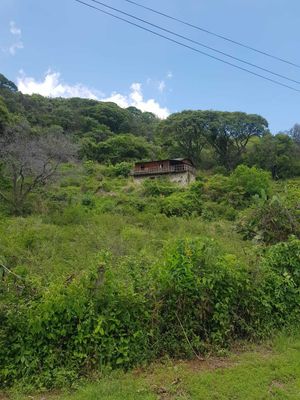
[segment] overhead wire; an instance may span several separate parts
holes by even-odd
[[[175,36],[215,52],[250,66],[256,68],[273,75],[294,83],[300,84],[300,81],[291,78],[255,64],[229,54],[197,41],[160,26],[160,25],[155,24],[119,9],[111,6],[101,1],[97,0],[89,0],[91,1],[112,10],[122,14],[146,24],[161,30]]]
[[[109,16],[127,23],[138,28],[151,33],[155,35],[178,45],[186,48],[203,55],[226,64],[255,76],[256,76],[273,83],[297,92],[300,92],[300,90],[294,87],[285,84],[281,82],[263,75],[257,73],[253,71],[240,66],[200,50],[196,48],[181,42],[145,27],[119,16],[99,8],[91,4],[85,2],[81,0],[73,0],[75,1]]]
[[[175,17],[163,12],[141,4],[135,1],[131,0],[123,0],[129,3],[139,7],[165,17],[169,19],[180,23],[211,35],[245,48],[252,51],[259,53],[263,55],[274,59],[298,68],[300,68],[300,65],[291,61],[285,59],[277,56],[268,52],[261,50],[236,40],[230,38],[212,31],[207,29],[191,23]]]

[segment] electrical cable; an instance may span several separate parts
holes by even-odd
[[[294,91],[300,92],[300,90],[288,85],[252,71],[215,56],[183,43],[176,40],[167,36],[161,34],[155,31],[149,29],[133,22],[104,10],[85,2],[81,0],[73,0],[98,11],[102,13],[110,16],[114,18],[125,22],[131,25],[165,39],[176,44],[191,50],[198,53],[219,61],[223,63],[231,66],[263,79]]]

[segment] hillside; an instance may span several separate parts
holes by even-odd
[[[91,379],[115,370],[129,371],[164,359],[187,360],[226,354],[239,343],[261,342],[284,329],[298,328],[300,304],[300,196],[299,132],[296,125],[289,133],[269,134],[267,120],[257,115],[212,111],[182,111],[162,121],[152,115],[132,108],[122,109],[114,104],[80,99],[54,99],[24,95],[2,75],[0,81],[0,322],[0,384],[4,389],[39,390],[73,387],[82,380]],[[130,174],[134,161],[177,156],[190,157],[197,167],[196,181],[185,188],[163,179],[146,180],[138,186]],[[183,374],[193,387],[199,376],[192,374],[189,378],[184,365]],[[224,373],[226,383],[231,381],[231,370]],[[237,375],[245,373],[242,367],[236,369]],[[209,372],[203,379],[215,380]],[[285,356],[293,358],[292,350]],[[285,368],[278,372],[284,376]]]

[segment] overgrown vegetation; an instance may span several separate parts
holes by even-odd
[[[171,116],[165,121],[159,121],[154,115],[131,108],[124,110],[113,104],[79,99],[47,99],[40,96],[23,96],[13,84],[0,75],[0,216],[0,382],[2,387],[47,388],[70,386],[80,378],[93,376],[95,372],[117,369],[127,370],[162,357],[187,358],[225,351],[237,340],[255,340],[267,337],[272,332],[298,323],[300,307],[300,191],[298,173],[299,143],[296,126],[290,134],[270,135],[264,118],[240,113],[228,113],[188,111]],[[135,184],[130,174],[134,160],[158,157],[173,157],[179,155],[192,157],[200,168],[195,182],[184,188],[164,179],[146,180],[140,185]],[[266,146],[270,147],[269,160],[263,153]],[[285,163],[286,155],[293,156]]]

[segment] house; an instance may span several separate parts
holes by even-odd
[[[180,158],[175,159],[169,159],[152,161],[142,162],[137,162],[134,167],[131,173],[135,181],[139,183],[147,178],[154,179],[160,177],[166,177],[171,181],[180,184],[184,186],[194,181],[195,181],[196,171],[195,167],[192,161],[188,159]]]

